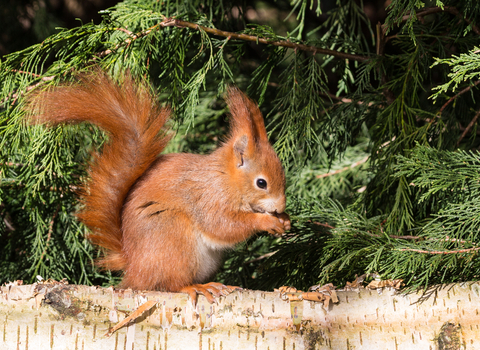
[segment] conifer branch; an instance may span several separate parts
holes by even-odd
[[[12,98],[13,98],[13,100],[11,104],[12,106],[16,103],[17,99],[23,95],[25,93],[41,85],[45,82],[53,80],[56,76],[48,76],[46,77],[42,77],[40,82],[34,84],[26,87],[24,91],[18,92],[16,92],[5,98],[1,100],[0,101],[0,106],[3,106],[6,102]],[[34,76],[36,77],[40,77],[40,75],[34,73],[22,71],[14,70],[11,71],[24,74],[29,74]]]
[[[341,169],[339,169],[335,171],[323,174],[317,175],[316,178],[323,178],[338,174],[348,170],[356,167],[367,162],[370,157],[371,156],[367,156],[362,159],[361,160],[354,163]]]
[[[278,252],[276,251],[274,251],[269,253],[263,254],[264,255],[258,257],[244,262],[244,265],[247,265],[264,259],[272,256]]]
[[[167,18],[160,24],[164,27],[173,26],[181,28],[185,27],[196,30],[200,29],[210,34],[218,36],[252,42],[289,48],[303,51],[312,52],[314,55],[318,53],[323,54],[330,55],[338,58],[364,62],[369,60],[369,58],[364,56],[346,53],[302,44],[294,43],[289,41],[281,40],[266,39],[251,35],[234,33],[221,30],[214,28],[205,27],[197,24],[173,18]]]
[[[385,45],[389,39],[385,37],[386,30],[383,29],[379,22],[376,27],[376,52],[378,56],[384,56]],[[390,90],[387,86],[388,79],[385,73],[380,68],[379,71],[381,78],[381,83],[383,87],[383,94],[386,99],[388,104],[392,104],[395,99],[394,93]]]
[[[423,9],[415,13],[415,15],[417,18],[426,16],[432,14],[443,12],[448,12],[458,17],[463,20],[470,25],[471,25],[472,29],[476,34],[480,35],[480,28],[476,25],[472,24],[472,21],[468,18],[460,13],[456,7],[450,6],[445,6],[443,7],[432,7]],[[412,18],[412,13],[404,15],[399,22],[400,23],[406,22]],[[387,29],[387,25],[383,23],[382,28],[385,34]]]
[[[48,230],[46,243],[43,251],[36,266],[35,273],[36,276],[41,263],[46,253],[50,243],[53,230],[53,228],[54,222],[58,214],[60,208],[60,204],[58,204],[55,211],[49,224],[49,228]]]
[[[388,235],[388,237],[393,239],[408,240],[418,240],[422,238],[423,237],[408,235],[399,236],[397,235]],[[367,235],[371,237],[378,238],[384,237],[384,235],[381,235],[368,232],[368,234]]]
[[[417,236],[405,235],[401,236],[395,235],[389,235],[389,237],[394,239],[413,240],[418,240],[422,238],[422,237]],[[336,229],[335,227],[325,223],[317,222],[313,222],[314,224],[325,227],[332,230]],[[364,232],[364,234],[366,234],[371,237],[378,238],[384,237],[384,235],[380,235],[369,232],[367,233]]]
[[[31,72],[24,71],[15,69],[12,69],[13,72],[25,74],[34,76],[35,77],[41,77],[41,75]]]
[[[138,39],[143,37],[146,36],[152,32],[152,30],[156,29],[157,27],[162,25],[162,22],[153,26],[148,29],[135,34],[132,32],[124,28],[120,27],[115,28],[115,30],[120,31],[126,33],[129,37],[122,42],[117,44],[113,49],[108,49],[100,52],[95,55],[100,58],[101,58],[106,56],[110,54],[115,51],[122,46],[125,45],[128,47],[131,43]]]
[[[313,222],[314,224],[319,225],[325,227],[329,229],[334,229],[336,228],[328,224],[319,222]]]
[[[0,166],[4,165],[10,167],[22,167],[26,165],[23,163],[6,162],[3,163],[1,162],[0,161]]]
[[[123,43],[116,44],[115,48],[103,51],[97,54],[98,57],[103,57],[111,53],[124,44],[130,45],[134,41],[149,34],[150,33],[159,26],[164,27],[188,28],[196,30],[200,29],[209,34],[246,41],[249,41],[263,44],[291,48],[297,50],[312,52],[314,55],[318,53],[329,55],[343,59],[350,59],[356,61],[366,61],[370,59],[364,56],[352,54],[301,44],[283,40],[274,40],[262,38],[256,36],[244,34],[240,34],[207,27],[174,18],[165,18],[163,21],[151,27],[147,30],[134,34],[130,31],[124,28],[119,27],[115,29],[130,35]]]
[[[452,102],[461,95],[467,92],[471,89],[479,84],[480,84],[480,80],[478,80],[473,83],[473,84],[468,86],[452,97],[441,107],[437,115],[437,117],[440,117],[445,108]]]
[[[399,236],[393,235],[389,235],[390,238],[398,239],[411,240],[418,240],[422,239],[422,237],[409,235]]]

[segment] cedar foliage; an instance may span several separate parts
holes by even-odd
[[[480,3],[476,0],[400,0],[382,1],[340,0],[256,2],[216,1],[202,4],[195,1],[173,2],[126,0],[102,12],[103,20],[100,24],[86,23],[72,29],[60,29],[42,42],[1,58],[0,171],[0,283],[20,278],[32,283],[36,275],[58,279],[67,278],[71,283],[108,284],[117,282],[119,277],[93,269],[93,261],[100,254],[84,239],[85,229],[72,214],[78,206],[75,190],[84,177],[90,149],[100,147],[105,135],[88,125],[48,128],[25,126],[22,108],[26,93],[74,79],[76,73],[97,65],[117,76],[127,69],[140,79],[149,79],[157,92],[159,101],[171,105],[176,115],[171,125],[177,135],[168,147],[169,152],[210,152],[226,133],[226,108],[221,96],[228,84],[236,84],[260,103],[272,141],[286,168],[288,183],[288,210],[293,220],[293,229],[280,238],[260,234],[227,254],[226,262],[216,278],[221,282],[268,290],[286,283],[301,288],[329,281],[340,285],[366,272],[376,272],[384,278],[403,278],[410,289],[435,283],[477,280],[480,224],[480,163],[478,134],[480,65]]]

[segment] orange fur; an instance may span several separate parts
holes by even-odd
[[[228,140],[210,155],[178,154],[159,155],[168,141],[163,128],[170,114],[169,108],[158,108],[147,86],[137,83],[127,74],[119,84],[97,69],[92,73],[81,76],[78,83],[62,86],[34,94],[27,108],[39,123],[91,122],[106,131],[110,140],[100,154],[95,154],[89,170],[90,181],[86,184],[82,197],[85,208],[77,215],[93,232],[88,236],[93,243],[106,249],[106,255],[100,264],[106,268],[125,271],[122,286],[137,289],[178,291],[208,280],[220,265],[223,251],[259,231],[281,233],[290,228],[290,220],[285,211],[285,180],[282,166],[268,140],[262,116],[256,104],[237,89],[231,87],[226,95],[231,114],[231,128]],[[259,179],[267,183],[265,189]]]

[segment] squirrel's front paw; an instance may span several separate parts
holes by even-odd
[[[275,213],[273,214],[262,214],[262,230],[272,234],[280,234],[291,228],[290,227],[290,220],[288,214],[284,213],[279,214]]]
[[[279,221],[283,223],[285,230],[290,230],[291,228],[291,221],[289,216],[287,213],[283,212],[284,213],[277,214],[277,213],[275,214]]]

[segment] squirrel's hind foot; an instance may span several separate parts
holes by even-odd
[[[200,294],[205,296],[209,303],[217,303],[216,299],[217,297],[229,295],[231,293],[235,290],[240,290],[240,287],[232,286],[227,286],[220,283],[214,282],[203,284],[195,284],[185,287],[180,290],[181,293],[187,293],[190,297],[195,306],[197,302],[197,296]]]

